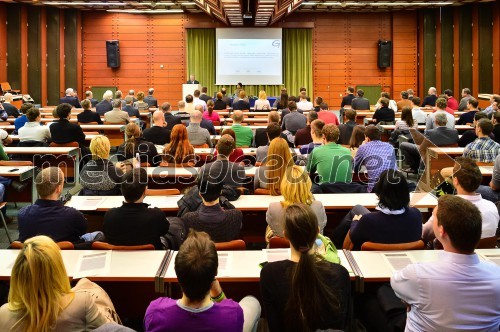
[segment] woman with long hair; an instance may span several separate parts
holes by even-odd
[[[161,160],[158,156],[157,147],[152,143],[143,139],[142,134],[140,128],[136,123],[130,123],[126,126],[125,133],[126,138],[125,141],[118,149],[117,157],[119,161],[123,161],[128,159],[135,158],[137,153],[139,154],[141,164],[142,163],[149,163],[149,165],[154,167],[158,166]]]
[[[260,188],[269,190],[271,195],[278,196],[282,194],[280,190],[282,181],[287,168],[293,165],[293,160],[288,143],[282,138],[278,137],[273,139],[270,143],[267,156],[263,163],[257,170],[254,177],[254,190]]]
[[[308,205],[300,203],[287,206],[284,210],[284,235],[290,241],[291,255],[290,259],[269,263],[262,268],[260,276],[260,288],[269,328],[271,332],[278,331],[310,331],[332,329],[343,330],[347,327],[350,295],[350,284],[349,273],[342,265],[329,262],[323,259],[315,250],[315,243],[318,233],[318,224],[316,215]]]
[[[107,319],[99,310],[91,294],[85,291],[72,291],[59,248],[53,240],[46,236],[37,236],[25,241],[16,259],[12,270],[8,303],[0,307],[0,331],[35,331],[39,332],[60,331],[83,331],[92,330],[106,323]]]
[[[365,135],[364,135],[366,127],[362,125],[356,125],[353,129],[349,143],[349,148],[351,152],[352,157],[354,158],[359,148],[359,146],[361,146],[365,140]]]
[[[215,111],[214,110],[214,103],[211,99],[207,101],[207,111],[203,112],[203,118],[213,122],[216,121],[220,122],[220,118],[217,112]]]
[[[261,110],[269,111],[271,108],[269,100],[267,100],[267,96],[265,91],[263,90],[262,89],[259,93],[259,98],[255,101],[254,110],[257,111],[263,111]]]
[[[149,110],[149,104],[145,102],[144,101],[144,92],[140,91],[136,94],[137,100],[138,101],[134,102],[133,107],[139,110],[139,111],[144,110]]]
[[[316,216],[320,233],[322,233],[327,221],[325,209],[321,201],[316,200],[311,192],[312,182],[309,176],[302,167],[295,165],[286,170],[284,174],[280,189],[284,199],[283,201],[270,203],[269,207],[266,214],[266,220],[270,228],[266,233],[266,238],[269,239],[273,236],[284,237],[283,227],[284,227],[282,220],[284,216],[285,210],[287,206],[297,203],[301,203],[311,207]]]
[[[163,160],[169,163],[180,164],[187,163],[195,159],[194,152],[194,147],[190,144],[186,127],[182,124],[178,124],[173,127],[171,134],[171,142],[164,146],[163,155]]]
[[[395,126],[395,130],[405,131],[409,131],[410,128],[418,128],[418,124],[414,121],[412,113],[412,109],[409,107],[403,107],[401,111],[401,120],[396,121]]]
[[[281,93],[280,100],[278,104],[277,110],[279,111],[282,110],[286,110],[288,109],[289,97],[287,93],[285,92],[283,93]]]

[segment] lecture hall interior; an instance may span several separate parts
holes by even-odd
[[[428,331],[500,331],[500,0],[149,0],[0,0],[0,331],[174,331],[182,328],[194,331]],[[25,294],[39,284],[38,300]],[[86,317],[78,312],[85,303]]]

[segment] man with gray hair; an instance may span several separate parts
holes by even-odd
[[[433,129],[437,127],[435,123],[435,116],[441,113],[445,113],[447,121],[446,122],[446,126],[451,129],[455,129],[455,117],[446,111],[447,104],[447,100],[443,98],[438,98],[435,103],[436,107],[436,112],[432,113],[427,117],[426,122],[426,130]]]
[[[4,102],[1,104],[3,109],[4,109],[8,116],[12,116],[16,118],[20,116],[19,110],[13,105],[12,104],[13,100],[13,96],[11,93],[7,93],[3,95],[4,99]]]
[[[81,108],[81,105],[77,97],[74,96],[74,90],[71,88],[67,88],[65,93],[65,97],[60,98],[59,104],[66,103],[70,104],[71,105],[76,108]]]
[[[119,99],[122,103],[122,108],[125,107],[126,103],[125,99],[123,99],[123,94],[121,90],[117,90],[115,93],[115,99]]]
[[[121,100],[117,99],[115,100],[114,100],[112,105],[113,107],[112,111],[110,111],[104,114],[104,118],[106,123],[112,123],[117,124],[119,123],[128,124],[128,123],[130,119],[129,114],[121,109]]]
[[[91,103],[91,107],[96,107],[97,103],[98,105],[98,100],[94,98],[93,97],[93,92],[91,91],[86,91],[85,94],[85,99],[89,100]]]
[[[466,110],[468,105],[469,100],[472,98],[471,91],[469,88],[463,88],[462,91],[461,96],[462,94],[462,98],[459,105],[458,110],[459,111],[461,112]]]
[[[427,106],[431,106],[434,107],[438,98],[437,95],[437,91],[435,87],[430,87],[428,91],[428,96],[426,96],[422,104],[423,107]]]
[[[171,107],[170,103],[166,102],[164,102],[161,106],[161,110],[164,115],[164,118],[166,122],[166,128],[171,131],[175,125],[180,124],[182,124],[182,120],[181,117],[176,116],[171,113]],[[180,106],[180,101],[179,104]]]
[[[164,117],[162,110],[158,110],[153,113],[153,126],[144,130],[143,135],[144,139],[156,145],[163,145],[170,142],[171,131],[167,128],[167,124]]]
[[[112,100],[113,96],[113,92],[111,90],[107,90],[103,95],[103,100],[99,103],[96,106],[96,112],[101,116],[102,116],[107,112],[111,111],[113,109]]]
[[[131,96],[132,96],[134,103],[138,100],[135,98],[135,91],[131,89],[130,91],[129,89],[128,95]]]
[[[200,126],[202,119],[202,113],[198,110],[196,110],[191,113],[189,126],[187,128],[188,138],[190,142],[193,146],[201,146],[207,144],[211,149],[212,145],[210,134],[207,129],[203,128]]]
[[[153,97],[154,91],[155,91],[154,88],[149,88],[148,93],[148,97],[147,95],[144,99],[144,103],[145,101],[149,106],[150,108],[153,107],[157,108],[158,107],[158,103],[157,99]]]

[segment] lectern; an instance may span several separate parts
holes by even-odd
[[[183,84],[182,92],[183,98],[184,98],[189,94],[193,95],[195,90],[200,90],[201,92],[201,85],[199,84]]]

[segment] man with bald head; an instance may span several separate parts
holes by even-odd
[[[434,107],[436,104],[436,100],[438,99],[436,87],[430,87],[428,91],[428,96],[426,96],[422,104],[422,106],[430,106]]]
[[[232,117],[233,119],[233,124],[231,128],[235,132],[236,138],[236,147],[248,147],[252,146],[253,136],[252,129],[246,126],[242,126],[241,123],[243,122],[244,116],[243,112],[240,110],[235,110]]]
[[[216,135],[216,131],[214,126],[211,120],[206,119],[202,117],[200,125],[201,128],[207,129],[211,136],[212,135]],[[201,105],[196,105],[195,108],[195,110],[201,112],[199,113],[203,114],[203,106]]]
[[[70,104],[71,105],[76,108],[80,108],[82,107],[77,97],[74,96],[74,91],[72,88],[68,88],[65,93],[65,97],[60,98],[59,104],[66,103]]]
[[[212,148],[212,144],[210,134],[207,129],[203,128],[200,126],[202,119],[202,113],[198,110],[196,110],[191,113],[189,126],[187,128],[189,142],[194,146],[201,146],[205,144]]]
[[[13,96],[11,93],[7,93],[2,97],[4,97],[4,101],[1,105],[0,109],[4,109],[8,116],[12,116],[16,118],[20,116],[19,110],[18,110],[16,106],[12,105],[13,100]]]
[[[144,130],[143,135],[144,139],[156,145],[163,145],[170,142],[170,138],[171,130],[167,128],[167,123],[165,120],[164,113],[160,110],[158,110],[153,113],[153,126]]]

